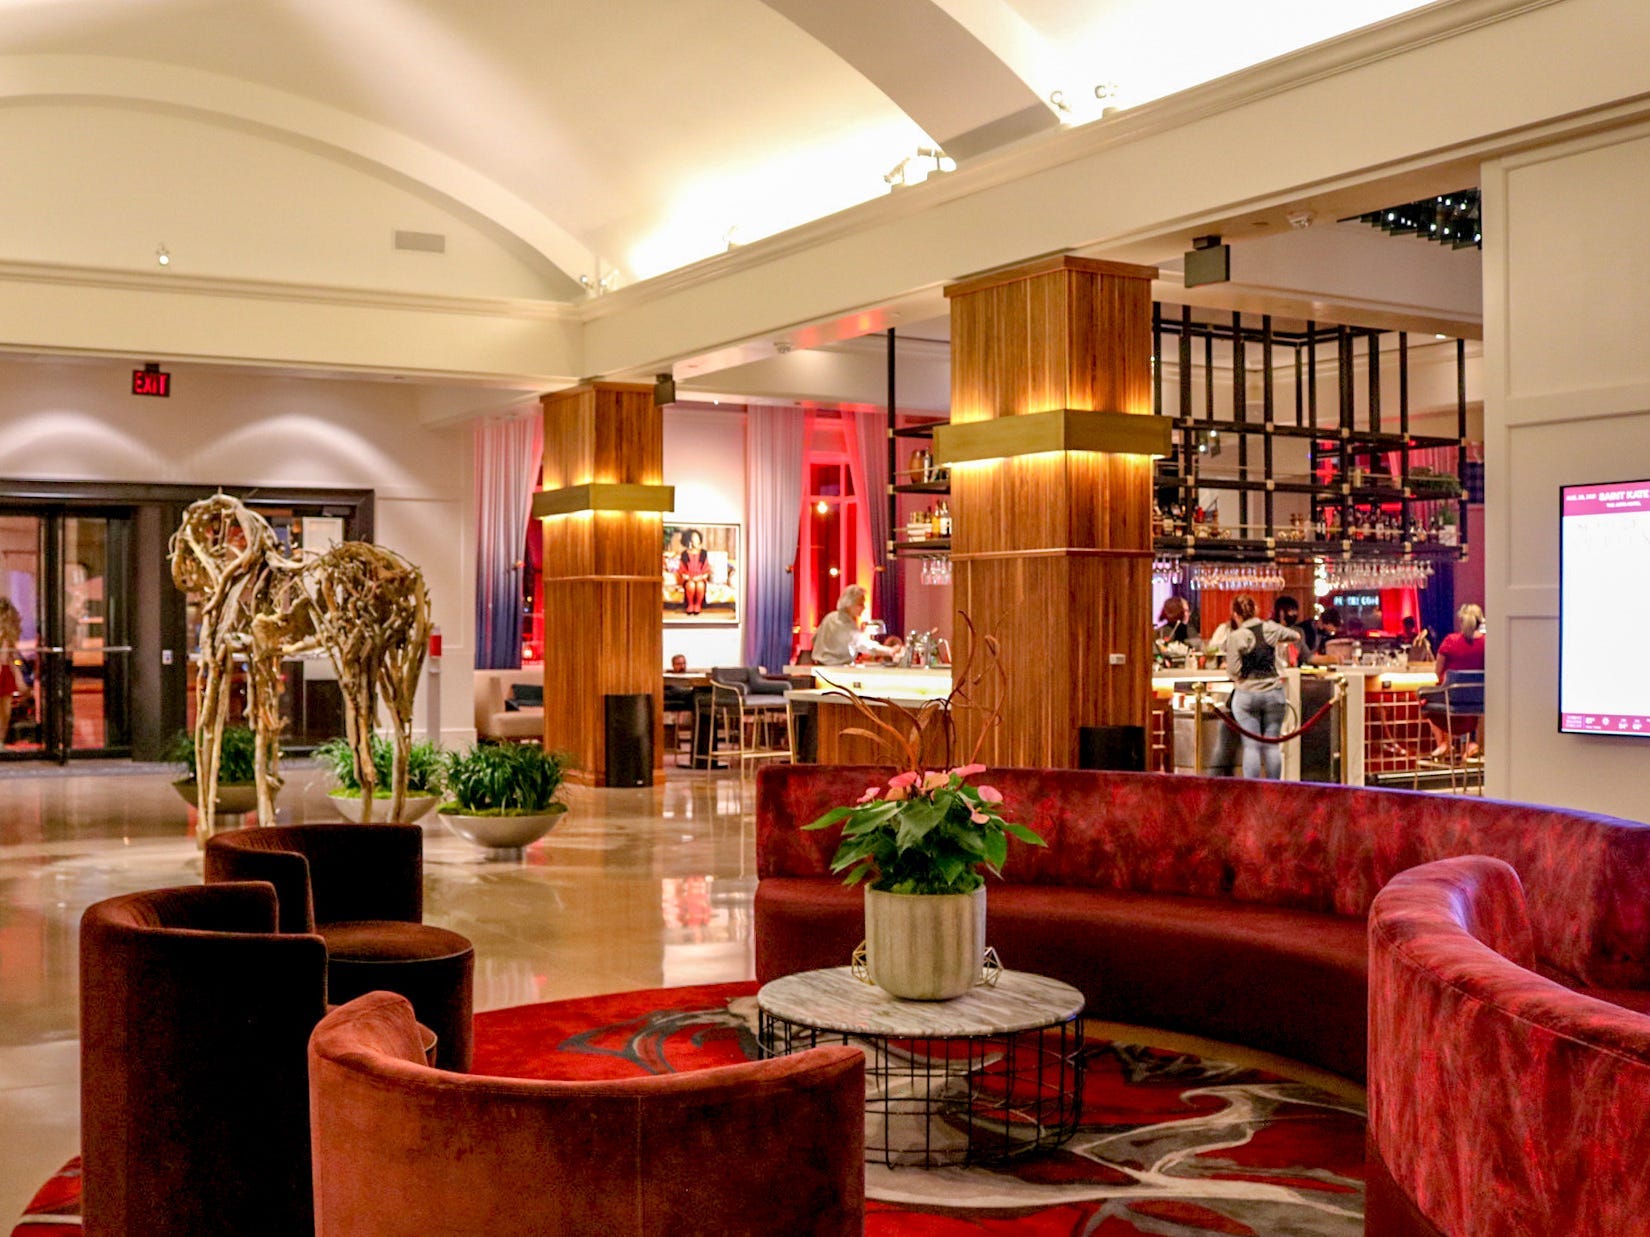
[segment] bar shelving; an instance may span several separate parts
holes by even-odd
[[[1237,312],[1226,321],[1196,322],[1188,305],[1175,317],[1156,304],[1153,312],[1154,411],[1170,417],[1177,435],[1174,455],[1157,466],[1154,552],[1171,557],[1284,559],[1413,556],[1431,560],[1464,557],[1467,499],[1459,480],[1466,461],[1465,342],[1455,340],[1457,437],[1415,434],[1410,426],[1408,333],[1397,332],[1397,420],[1382,415],[1382,345],[1394,332],[1308,322],[1303,330],[1280,332],[1266,314],[1257,326]],[[1457,475],[1411,474],[1414,452],[1454,447]],[[1307,442],[1307,474],[1279,472],[1275,448],[1279,441]],[[1228,407],[1217,412],[1215,344],[1230,350],[1232,373]],[[1276,359],[1281,352],[1294,367],[1293,408],[1279,407]],[[1333,409],[1320,408],[1319,364],[1327,350],[1336,388]],[[1454,506],[1457,538],[1451,542],[1426,522],[1445,502]],[[1200,497],[1210,492],[1235,496],[1236,520],[1219,500],[1220,518],[1201,518]],[[1249,349],[1259,345],[1261,386],[1258,415],[1249,388]],[[1174,337],[1178,373],[1171,402],[1164,362],[1167,337]],[[1307,508],[1280,519],[1278,496],[1306,497]],[[1198,415],[1194,355],[1201,349],[1203,415]],[[1212,463],[1229,443],[1236,459]],[[1361,380],[1355,369],[1360,350],[1366,362]]]

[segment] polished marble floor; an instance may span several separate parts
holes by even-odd
[[[487,862],[467,842],[426,830],[426,921],[467,934],[477,949],[477,1010],[585,994],[743,979],[754,975],[751,924],[755,884],[754,825],[737,779],[673,770],[663,786],[636,790],[571,789],[569,815],[520,862]],[[0,779],[0,1232],[9,1226],[37,1185],[78,1149],[77,924],[87,904],[127,891],[200,882],[201,862],[189,811],[168,784],[172,772],[89,767],[38,771],[12,765]],[[321,772],[295,766],[280,799],[282,821],[331,820]]]

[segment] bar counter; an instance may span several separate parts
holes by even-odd
[[[885,746],[859,735],[843,733],[850,728],[867,728],[867,721],[842,691],[851,691],[873,709],[891,703],[913,711],[950,693],[952,683],[950,667],[927,669],[865,665],[836,666],[802,665],[786,667],[786,674],[814,676],[816,687],[788,690],[785,698],[812,716],[813,760],[823,764],[887,764],[892,756]],[[924,727],[923,764],[940,764],[946,759],[940,727]],[[891,722],[898,718],[890,711]]]
[[[1284,780],[1337,780],[1347,785],[1410,784],[1417,771],[1417,761],[1431,749],[1435,739],[1422,717],[1420,691],[1437,683],[1430,664],[1413,667],[1336,665],[1284,671],[1283,677],[1292,709],[1286,730],[1292,730],[1317,710],[1322,693],[1303,688],[1303,682],[1338,674],[1346,683],[1344,704],[1318,724],[1334,733],[1315,737],[1341,756],[1337,776],[1326,772],[1329,750],[1320,750],[1317,760],[1308,751],[1303,772],[1302,739],[1282,744]],[[1190,750],[1195,726],[1184,719],[1191,706],[1192,692],[1177,689],[1177,684],[1207,684],[1210,698],[1225,706],[1231,683],[1224,669],[1159,669],[1153,672],[1154,721],[1153,744],[1170,744],[1164,763],[1178,772],[1192,772],[1201,766]],[[1205,735],[1205,761],[1212,744]]]

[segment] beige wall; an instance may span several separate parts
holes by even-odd
[[[1650,200],[1643,191],[1650,168],[1650,126],[1640,126],[1508,157],[1485,165],[1485,418],[1488,488],[1486,508],[1490,791],[1497,795],[1645,818],[1650,812],[1641,786],[1650,748],[1633,740],[1557,734],[1559,487],[1565,484],[1650,477],[1650,355],[1643,332],[1650,309]],[[1619,641],[1623,658],[1643,656],[1633,639],[1645,615],[1587,616]]]
[[[666,408],[663,417],[665,483],[675,487],[676,510],[665,515],[666,524],[721,523],[740,525],[740,572],[748,565],[750,531],[745,512],[745,408]],[[711,627],[666,626],[663,651],[666,661],[677,652],[685,655],[691,668],[743,664],[742,637],[746,595],[741,583],[740,625]]]
[[[444,631],[442,731],[448,745],[473,737],[470,669],[473,655],[474,539],[471,505],[472,450],[469,426],[434,432],[417,424],[414,391],[400,384],[234,375],[201,367],[174,366],[171,399],[138,398],[128,394],[131,366],[105,363],[0,362],[0,478],[374,489],[376,496],[376,539],[423,569],[431,594],[435,621]],[[419,699],[414,727],[424,730],[425,701]]]

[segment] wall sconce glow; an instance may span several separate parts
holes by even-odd
[[[772,235],[875,198],[887,190],[880,171],[888,166],[888,156],[932,141],[912,120],[902,114],[855,127],[820,142],[793,140],[762,161],[709,167],[698,179],[683,185],[649,232],[626,251],[621,264],[629,280],[641,280],[728,252],[730,245],[750,245]],[[740,214],[735,232],[727,216],[731,203],[737,203]]]
[[[1071,113],[1061,112],[1062,121],[1081,125],[1112,109],[1133,107],[1422,7],[1427,0],[1343,0],[1330,6],[1310,0],[1249,0],[1241,22],[1231,19],[1232,6],[1224,0],[1186,0],[1170,7],[1159,0],[1110,0],[1105,5],[1074,6],[1071,20],[1043,29],[1044,35],[1057,42],[1068,70],[1061,75]],[[1119,48],[1129,48],[1126,79],[1112,79]],[[1095,85],[1079,90],[1072,87],[1086,81]]]
[[[168,249],[164,244],[160,244],[155,251],[155,255],[158,266],[165,267],[170,266],[171,256]]]

